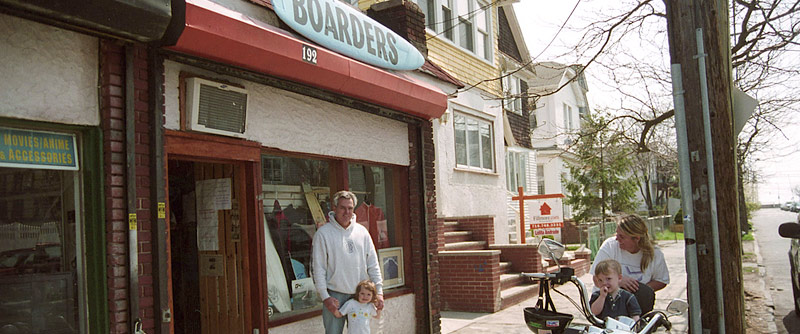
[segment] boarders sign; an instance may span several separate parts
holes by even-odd
[[[356,9],[338,0],[272,0],[273,6],[276,13],[285,23],[302,35],[336,52],[365,62],[372,65],[395,70],[415,70],[424,64],[424,58],[418,50],[402,37]]]

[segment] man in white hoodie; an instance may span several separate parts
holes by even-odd
[[[357,223],[354,211],[358,199],[352,192],[343,190],[336,193],[333,198],[333,212],[329,212],[329,222],[324,225],[315,233],[313,241],[312,275],[317,290],[323,302],[323,323],[327,334],[341,334],[345,324],[345,318],[335,318],[334,313],[346,301],[354,296],[358,283],[363,280],[368,279],[375,283],[377,290],[377,300],[374,305],[381,311],[384,303],[382,287],[382,277],[376,251],[368,231],[365,227]]]

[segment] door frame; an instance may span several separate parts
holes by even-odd
[[[165,203],[169,213],[169,174],[167,169],[169,160],[182,160],[200,162],[234,164],[241,191],[239,198],[243,199],[240,203],[240,215],[242,230],[242,247],[247,257],[243,265],[243,275],[248,278],[243,282],[244,296],[244,309],[250,309],[245,314],[245,325],[251,334],[255,328],[264,333],[267,329],[267,310],[263,302],[268,300],[266,284],[264,233],[260,217],[262,209],[259,198],[261,181],[260,165],[261,147],[259,143],[245,140],[171,130],[165,130],[164,153]],[[160,288],[167,289],[170,309],[174,309],[171,287],[171,275],[167,275],[165,281],[159,281]],[[167,244],[166,263],[160,264],[160,270],[171,272],[171,250]],[[166,214],[165,230],[157,232],[169,235],[170,215]],[[170,333],[174,333],[174,325],[170,322]]]

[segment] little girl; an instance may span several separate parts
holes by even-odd
[[[354,299],[350,299],[334,314],[338,319],[347,314],[348,330],[348,334],[370,334],[370,317],[379,318],[381,311],[377,311],[373,303],[377,300],[377,291],[374,283],[368,280],[360,281],[357,287]]]

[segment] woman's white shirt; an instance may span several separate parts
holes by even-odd
[[[596,264],[607,259],[613,259],[619,262],[622,268],[622,275],[633,278],[642,283],[647,283],[653,280],[668,284],[670,283],[669,272],[664,257],[663,252],[656,246],[654,250],[654,258],[644,271],[641,270],[641,260],[643,252],[631,253],[620,248],[618,243],[615,237],[610,237],[604,241],[595,257],[590,270],[590,274],[594,275]]]

